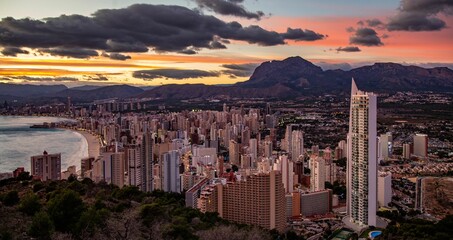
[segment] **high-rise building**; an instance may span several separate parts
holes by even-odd
[[[102,155],[102,174],[103,178],[107,183],[116,185],[121,188],[124,186],[125,180],[125,152],[104,152]]]
[[[353,79],[352,82],[350,103],[350,112],[348,142],[348,163],[347,167],[348,195],[348,216],[350,221],[361,226],[376,226],[377,194],[377,141],[377,102],[375,94],[361,91],[359,91]]]
[[[291,153],[290,151],[291,156],[290,156],[293,161],[299,160],[298,159],[299,157],[304,154],[304,145],[303,132],[299,130],[294,130],[292,131],[291,142]]]
[[[406,159],[410,159],[411,155],[413,151],[412,150],[412,145],[408,143],[404,143],[406,144],[403,144],[403,158]]]
[[[141,190],[142,190],[143,178],[143,171],[142,166],[143,166],[141,154],[141,146],[139,145],[130,145],[125,148],[125,154],[126,160],[128,167],[128,185],[135,186],[136,186]]]
[[[428,148],[428,135],[424,134],[416,134],[413,139],[414,143],[414,149],[413,151],[414,155],[418,156],[419,157],[425,158],[429,155],[427,154]]]
[[[324,158],[315,155],[311,157],[310,162],[312,166],[311,169],[311,190],[312,192],[324,190],[325,189],[326,173],[326,167]]]
[[[232,221],[248,224],[257,225],[267,229],[275,229],[281,232],[285,231],[286,223],[286,209],[284,188],[282,182],[281,173],[277,171],[272,171],[269,173],[259,173],[248,176],[246,181],[239,181],[235,183],[225,185],[221,184],[217,185],[218,203],[217,211],[222,218]]]
[[[391,174],[391,173],[392,172],[378,172],[378,205],[381,207],[388,207],[388,204],[391,202],[392,198]]]
[[[272,141],[265,141],[264,144],[264,157],[268,157],[267,158],[272,156],[272,154],[273,146]]]
[[[258,153],[258,146],[257,139],[255,138],[251,138],[249,141],[249,150],[251,157],[252,162],[255,163],[257,159]]]
[[[389,132],[385,134],[381,134],[379,138],[379,146],[380,144],[379,153],[379,159],[386,160],[388,160],[389,156],[392,154],[393,150],[393,145],[392,134]]]
[[[179,169],[180,163],[180,159],[179,152],[176,150],[172,150],[162,155],[162,190],[166,192],[177,192],[177,193],[181,192],[181,185]]]
[[[292,216],[296,217],[297,216],[311,216],[315,215],[326,214],[332,211],[332,190],[328,189],[320,191],[304,193],[302,192],[296,192],[292,193],[293,206],[292,207]]]
[[[287,155],[280,155],[276,163],[274,165],[274,170],[280,171],[282,174],[282,180],[285,190],[286,193],[290,193],[293,192],[294,186],[294,171],[293,162],[289,160]]]
[[[229,145],[229,160],[230,164],[239,165],[240,155],[239,149],[239,145],[236,141],[232,140],[230,140]]]
[[[61,153],[55,154],[49,154],[44,150],[43,155],[31,156],[31,174],[35,177],[37,177],[43,181],[52,180],[61,180]]]
[[[81,159],[81,176],[84,177],[88,177],[87,171],[92,170],[93,168],[93,164],[95,160],[95,158],[93,157],[87,157],[89,158],[85,158]]]
[[[154,176],[153,171],[154,162],[153,153],[154,138],[152,133],[148,131],[147,131],[143,134],[141,147],[142,176],[142,188],[141,186],[142,191],[147,191],[149,192],[154,190],[154,186],[153,179]]]

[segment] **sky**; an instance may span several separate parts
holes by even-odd
[[[0,0],[0,82],[27,84],[64,84],[68,86],[124,84],[143,86],[156,86],[166,84],[202,83],[207,84],[231,84],[247,80],[259,64],[265,61],[280,60],[293,56],[300,56],[325,69],[349,69],[379,62],[389,62],[426,67],[446,66],[453,69],[453,0],[382,0],[378,1],[354,0],[331,1],[327,0],[159,0],[142,1],[122,0],[82,0],[72,1],[50,0]]]

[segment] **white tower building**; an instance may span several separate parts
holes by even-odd
[[[377,101],[376,94],[359,91],[353,79],[352,80],[349,129],[348,138],[348,172],[347,176],[348,184],[348,214],[350,221],[362,226],[376,226],[377,194],[377,129]]]

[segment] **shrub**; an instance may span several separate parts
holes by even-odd
[[[9,192],[4,196],[3,201],[3,203],[7,206],[13,206],[17,204],[20,200],[17,191],[14,190]]]
[[[37,212],[39,212],[41,208],[41,204],[39,200],[39,197],[32,193],[30,193],[21,199],[20,203],[19,210],[30,216],[32,216]]]
[[[40,212],[39,212],[34,216],[28,232],[29,235],[40,239],[50,239],[50,237],[54,230],[54,227],[52,222],[47,213],[43,211],[42,211]]]

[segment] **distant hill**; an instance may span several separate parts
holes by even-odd
[[[299,93],[291,89],[282,85],[274,85],[273,88],[262,89],[254,88],[245,88],[237,86],[231,86],[227,87],[206,85],[202,84],[173,84],[169,85],[165,85],[146,91],[138,96],[136,97],[149,98],[174,99],[212,98],[221,97],[244,98],[266,98],[279,97],[284,95],[291,96],[295,96]]]
[[[85,85],[81,86],[69,88],[71,90],[84,90],[82,91],[92,90],[103,87],[104,86],[88,85]]]
[[[265,62],[258,66],[248,81],[237,83],[231,86],[210,86],[197,84],[191,85],[166,85],[145,91],[140,97],[156,97],[172,99],[211,98],[218,96],[223,96],[244,98],[251,97],[262,97],[291,98],[305,95],[331,93],[335,94],[346,93],[350,90],[351,78],[354,78],[359,87],[367,91],[385,92],[404,91],[453,91],[453,70],[445,67],[440,67],[427,69],[415,66],[405,66],[394,63],[377,63],[373,65],[361,67],[347,71],[339,70],[330,70],[324,71],[318,66],[300,57],[291,57],[281,61],[273,61]]]
[[[376,63],[370,66],[364,66],[347,71],[341,70],[330,70],[324,71],[318,66],[300,57],[291,57],[284,60],[265,62],[258,66],[248,81],[226,86],[195,84],[184,84],[180,85],[174,84],[155,87],[148,87],[140,88],[127,85],[102,86],[82,86],[69,89],[63,85],[54,85],[50,86],[36,85],[0,84],[0,95],[9,100],[15,97],[48,99],[52,98],[56,99],[70,97],[75,101],[81,101],[86,102],[95,100],[115,97],[120,98],[138,97],[147,98],[174,99],[213,98],[223,97],[240,98],[277,98],[286,99],[309,95],[330,94],[348,94],[350,90],[351,78],[354,78],[359,88],[367,91],[384,92],[407,91],[422,91],[453,92],[453,70],[445,67],[425,68],[414,66],[406,66],[394,63]]]
[[[91,90],[78,90],[68,89],[52,94],[51,97],[56,97],[65,98],[70,97],[74,101],[78,101],[85,102],[102,99],[113,98],[128,98],[136,96],[143,92],[144,90],[140,88],[127,85],[113,85],[111,86],[101,87]]]
[[[0,83],[0,95],[12,96],[23,97],[40,96],[55,93],[66,89],[68,88],[64,85],[42,85],[22,84],[18,84]]]

